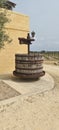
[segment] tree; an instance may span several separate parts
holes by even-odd
[[[9,23],[9,20],[6,15],[6,9],[2,10],[3,6],[4,6],[4,2],[8,1],[6,0],[0,0],[0,49],[3,48],[4,48],[5,43],[4,45],[5,42],[10,43],[11,41],[11,40],[7,34],[6,33],[5,29],[5,25],[8,21]]]
[[[13,10],[11,9],[15,8],[16,4],[8,0],[4,0],[3,3],[2,7],[8,9],[9,10]]]

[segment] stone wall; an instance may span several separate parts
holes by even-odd
[[[18,37],[26,37],[28,32],[29,32],[29,17],[22,14],[16,13],[17,12],[8,11],[7,16],[9,17],[10,21],[10,22],[6,24],[5,29],[7,33],[10,37],[12,40],[13,41],[9,44],[6,43],[4,49],[1,49],[0,52],[0,74],[9,73],[13,71],[15,67],[15,54],[17,53],[21,53],[19,54],[23,53],[27,53],[27,46],[25,45],[20,45],[18,39]]]

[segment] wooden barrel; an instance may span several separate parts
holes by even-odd
[[[13,73],[14,75],[19,76],[21,77],[19,78],[38,78],[44,75],[45,73],[43,70],[43,65],[42,67],[43,59],[43,58],[41,54],[37,53],[36,54],[34,53],[30,53],[29,55],[27,54],[16,54],[15,57],[15,71]]]

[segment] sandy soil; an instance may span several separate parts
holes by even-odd
[[[19,96],[21,94],[14,89],[10,87],[12,86],[10,86],[4,82],[2,81],[0,81],[0,101],[11,98],[12,97]]]
[[[13,103],[6,107],[5,105],[3,108],[3,112],[1,106],[0,107],[0,130],[59,130],[59,66],[49,65],[44,65],[44,70],[45,68],[46,72],[50,73],[53,77],[55,81],[55,88],[53,90],[45,92],[45,93],[38,94],[33,96],[28,96],[25,98],[26,97],[21,98],[21,97],[16,101],[18,102],[13,102]]]

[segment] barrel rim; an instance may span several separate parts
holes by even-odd
[[[13,71],[13,75],[14,75],[23,79],[36,79],[45,75],[45,71],[43,71],[39,73],[26,74],[24,73],[19,73],[15,71]]]
[[[35,54],[37,55],[33,54],[15,54],[15,56],[24,57],[37,57],[41,56],[42,58],[42,54]]]

